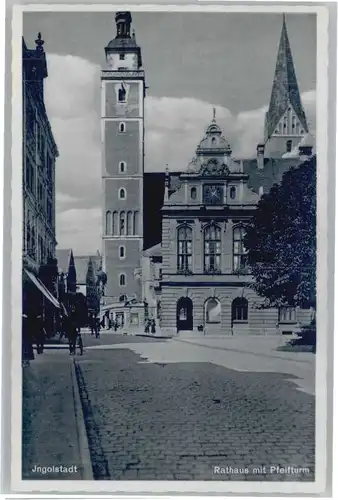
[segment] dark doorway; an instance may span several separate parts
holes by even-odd
[[[177,305],[177,331],[188,330],[193,330],[193,304],[191,299],[187,297],[183,297],[178,300]]]

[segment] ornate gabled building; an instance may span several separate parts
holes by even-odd
[[[265,156],[272,158],[279,158],[284,154],[292,151],[309,131],[306,117],[302,104],[288,35],[285,16],[283,14],[283,22],[272,89],[269,107],[265,117],[264,143],[260,146],[265,148]]]
[[[248,302],[247,296],[252,296],[252,292],[246,287],[252,280],[246,265],[246,254],[243,242],[246,224],[252,216],[259,198],[257,194],[248,188],[248,175],[244,172],[242,163],[233,160],[230,146],[214,117],[196,151],[196,156],[184,173],[180,174],[173,188],[168,174],[166,180],[163,209],[161,301],[162,315],[161,328],[180,331],[198,329],[207,333],[220,333],[233,330],[247,331]],[[255,322],[255,316],[250,314],[251,322]]]
[[[202,331],[206,334],[270,334],[293,331],[311,317],[311,311],[301,309],[261,309],[263,299],[257,296],[250,286],[254,280],[246,264],[246,252],[243,242],[246,224],[250,221],[261,195],[269,191],[273,184],[281,182],[284,173],[292,167],[300,164],[313,154],[314,138],[309,134],[306,117],[301,102],[284,16],[269,110],[266,115],[264,141],[257,146],[257,157],[236,161],[232,156],[231,146],[216,123],[215,115],[196,151],[196,155],[187,168],[177,172],[144,174],[144,191],[147,195],[144,200],[144,259],[143,272],[145,279],[144,293],[151,314],[158,322],[163,332]]]

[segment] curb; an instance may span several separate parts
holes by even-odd
[[[91,459],[87,434],[84,418],[78,383],[76,374],[75,365],[75,361],[73,358],[71,361],[71,373],[73,384],[73,394],[75,417],[76,421],[79,455],[81,466],[81,472],[82,480],[94,480]]]
[[[138,333],[134,336],[139,337],[153,338],[158,339],[170,339],[173,337],[171,336],[155,335],[151,334],[147,335],[148,334],[138,334]]]

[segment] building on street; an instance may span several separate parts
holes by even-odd
[[[55,296],[58,294],[56,288],[57,270],[55,258],[56,239],[55,232],[55,161],[59,154],[53,135],[44,102],[44,80],[48,77],[46,55],[43,47],[44,42],[39,32],[35,42],[36,46],[33,50],[28,48],[24,39],[22,41],[22,65],[23,119],[23,265],[23,313],[28,314],[42,314],[46,316],[50,316],[50,311],[45,315],[45,308],[60,308]],[[40,274],[42,267],[44,276],[51,284],[48,290]],[[56,276],[52,277],[47,274],[54,273],[56,269]]]
[[[233,158],[231,146],[217,123],[215,114],[196,150],[195,155],[188,167],[178,172],[154,173],[145,174],[144,227],[144,246],[142,271],[144,298],[158,320],[162,330],[172,333],[188,331],[194,331],[206,334],[262,334],[289,333],[310,320],[311,310],[287,308],[280,309],[261,309],[263,302],[250,287],[253,279],[247,266],[244,243],[245,227],[250,221],[260,197],[276,183],[280,182],[284,173],[292,166],[298,165],[313,154],[314,140],[309,133],[305,114],[302,105],[288,37],[285,16],[283,16],[282,29],[269,108],[266,115],[264,140],[257,147],[256,157],[242,160]]]

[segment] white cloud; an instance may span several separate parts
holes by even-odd
[[[59,248],[72,248],[75,255],[83,255],[87,253],[95,254],[100,247],[101,229],[101,212],[100,208],[90,208],[88,209],[71,209],[59,213],[57,217],[57,239]]]
[[[49,55],[45,97],[47,110],[60,154],[56,167],[56,185],[57,237],[60,247],[72,247],[74,251],[84,253],[94,251],[100,246],[100,205],[102,197],[100,139],[100,68],[86,60],[72,56]],[[212,104],[192,98],[148,97],[145,103],[145,125],[146,129],[145,158],[145,171],[164,171],[166,163],[171,170],[183,170],[194,155],[196,148],[212,118]],[[266,107],[233,115],[225,107],[216,107],[216,119],[232,147],[234,157],[251,157],[255,155],[257,143],[262,140]],[[311,132],[315,132],[315,91],[304,93],[302,97]]]

